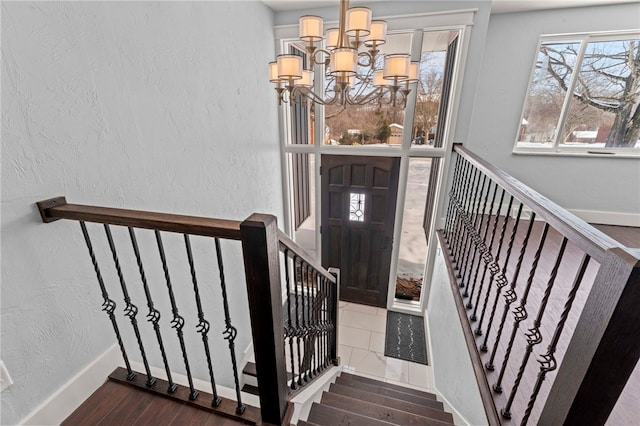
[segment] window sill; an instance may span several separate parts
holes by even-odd
[[[640,152],[636,153],[614,152],[583,151],[540,151],[515,149],[511,152],[516,155],[552,156],[565,157],[578,157],[601,158],[617,158],[636,159],[640,159]]]

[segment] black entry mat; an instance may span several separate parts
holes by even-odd
[[[388,311],[387,318],[384,355],[387,356],[423,364],[427,364],[427,356],[423,317],[396,312]]]

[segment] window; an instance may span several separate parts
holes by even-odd
[[[540,43],[520,122],[514,152],[572,153],[612,155],[640,155],[640,47],[640,33],[628,33],[557,36],[542,36]]]

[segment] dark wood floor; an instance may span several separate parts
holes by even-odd
[[[159,397],[128,385],[108,381],[95,392],[75,411],[61,424],[66,425],[188,425],[242,425],[243,423],[227,418],[165,398]]]
[[[538,360],[546,351],[565,304],[571,286],[584,253],[573,244],[569,243],[564,254],[550,299],[540,326],[542,342],[534,347],[513,403],[513,413],[517,423],[526,406],[539,370]],[[562,238],[556,230],[550,229],[528,298],[527,307],[528,317],[520,325],[506,369],[502,383],[504,390],[502,394],[493,394],[496,404],[500,408],[505,406],[522,361],[527,343],[525,332],[533,328],[543,294],[555,262]],[[640,364],[634,372],[608,422],[613,425],[623,425],[640,424],[640,413],[637,402],[640,392]],[[595,261],[590,263],[566,324],[555,354],[559,365],[562,361],[568,342],[585,302],[599,266]],[[628,247],[640,247],[640,228],[602,225],[594,225],[600,230]],[[508,340],[514,325],[514,316],[511,311],[521,303],[519,298],[510,308],[505,324],[505,330],[497,346],[496,371],[486,373],[491,386],[495,383],[506,349]],[[545,399],[553,382],[554,374],[550,373],[543,384],[538,401],[534,408],[529,424],[535,424]],[[514,247],[518,249],[510,257],[505,274],[511,281],[526,227],[522,226],[516,234]],[[536,221],[531,236],[531,243],[527,250],[523,264],[528,266],[532,264],[534,251],[542,232],[543,224]],[[496,296],[496,284],[490,280],[488,273],[484,282],[485,288],[491,283],[491,289],[487,314],[484,319],[483,336],[475,336],[478,347],[487,334],[486,328],[487,320]],[[491,326],[489,346],[492,349],[499,327],[499,320],[505,305],[503,297],[499,297],[496,312],[496,317]],[[529,275],[529,266],[520,271],[515,290],[520,298]],[[489,360],[490,352],[479,352],[484,365]],[[501,260],[505,259],[506,243],[501,250]],[[474,297],[474,306],[484,301],[484,296],[479,300]],[[475,328],[479,321],[474,321],[471,326]],[[478,318],[480,315],[483,308],[478,308]],[[480,268],[480,277],[484,268]],[[494,243],[494,257],[496,252]]]

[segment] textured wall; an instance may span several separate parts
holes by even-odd
[[[450,280],[441,248],[438,241],[437,253],[431,283],[431,290],[427,310],[434,377],[435,387],[470,425],[482,425],[487,423],[484,409],[460,322],[450,284]]]
[[[527,184],[563,207],[569,209],[638,214],[640,210],[640,165],[638,159],[534,156],[513,155],[512,152],[539,36],[545,34],[633,29],[640,26],[637,3],[615,5],[496,15],[491,16],[484,52],[484,57],[477,87],[470,129],[465,141],[470,149]]]
[[[15,424],[115,341],[107,317],[99,309],[101,300],[97,284],[77,223],[62,221],[47,225],[41,224],[33,202],[61,194],[71,202],[240,219],[257,210],[282,216],[277,110],[274,93],[266,77],[266,63],[274,57],[272,11],[259,2],[2,2],[2,266],[2,357],[15,383],[2,394],[2,424]],[[246,296],[241,268],[239,245],[225,244],[233,321],[239,327],[238,348],[243,351],[249,341]],[[179,237],[167,238],[170,266],[175,264],[174,281],[180,303],[192,306],[180,311],[188,321],[184,329],[195,327],[195,315],[188,271],[176,267],[187,263]],[[201,272],[205,308],[214,319],[221,316],[215,267],[205,266]],[[96,244],[108,284],[120,312],[124,304],[104,242]],[[134,265],[129,259],[123,266],[142,314],[146,311]],[[164,325],[169,321],[161,274],[149,272],[157,303],[165,310]],[[141,248],[150,268],[160,266],[151,235],[141,235]],[[198,265],[211,264],[210,241],[195,241]],[[213,347],[215,362],[229,364],[225,345],[219,343]],[[167,331],[168,351],[177,356],[175,335]],[[126,340],[131,340],[131,326],[120,321]],[[203,349],[198,339],[187,341],[194,351]],[[94,226],[94,239],[104,241],[102,229]],[[116,243],[127,244],[125,233],[116,233]],[[211,334],[218,336],[222,325],[215,323]],[[131,258],[130,247],[125,245],[122,257]],[[193,360],[195,370],[202,371],[203,364]],[[220,382],[229,381],[229,376],[221,372]],[[151,330],[141,317],[143,332]]]

